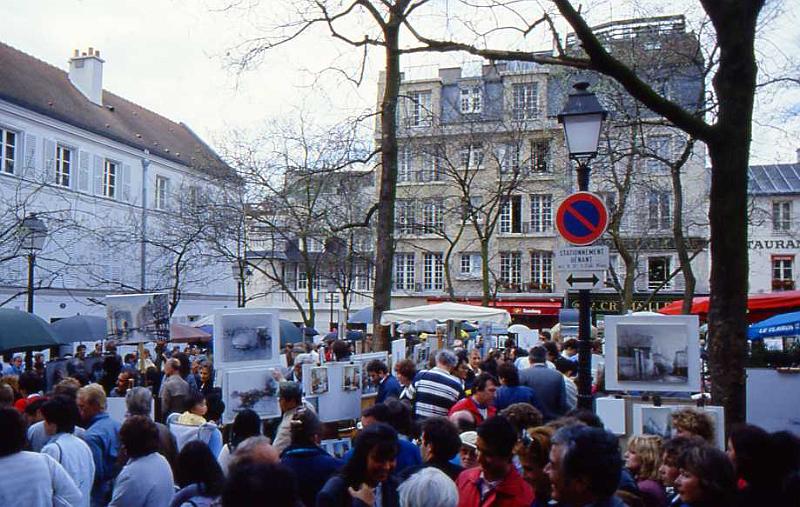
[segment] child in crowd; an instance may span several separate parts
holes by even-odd
[[[188,403],[189,409],[180,415],[177,422],[180,424],[198,426],[206,423],[205,415],[208,409],[205,398],[199,392],[192,392],[189,398]]]

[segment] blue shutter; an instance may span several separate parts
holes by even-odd
[[[131,166],[126,164],[123,165],[121,165],[122,172],[121,177],[121,199],[126,202],[132,202],[131,183]]]
[[[80,192],[90,192],[90,159],[91,155],[85,151],[79,151],[79,163],[77,183],[78,182],[77,188]]]
[[[103,158],[94,154],[93,159],[93,163],[94,185],[93,191],[95,195],[103,195]]]
[[[35,174],[37,163],[36,157],[37,147],[37,137],[34,135],[29,133],[25,135],[24,148],[24,158],[21,165],[18,165],[17,168],[22,168],[21,171],[14,170],[19,174],[30,176]]]
[[[43,165],[40,173],[40,177],[35,179],[45,182],[55,182],[55,160],[56,144],[53,140],[45,139],[44,142]]]

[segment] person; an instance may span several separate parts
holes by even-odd
[[[501,411],[507,407],[515,403],[527,403],[531,405],[541,412],[542,408],[534,390],[529,387],[524,385],[520,385],[519,375],[519,371],[512,363],[504,362],[498,366],[498,377],[501,385],[498,389],[494,403],[497,411]]]
[[[433,467],[427,467],[416,472],[403,482],[398,489],[399,507],[456,507],[458,503],[458,491],[453,481],[440,469]]]
[[[86,359],[86,345],[84,344],[80,344],[76,347],[75,358],[82,360]]]
[[[402,388],[401,392],[397,399],[412,406],[415,397],[415,392],[412,384],[417,372],[416,369],[416,365],[411,359],[404,359],[397,362],[394,367],[397,379]]]
[[[550,503],[551,487],[548,475],[543,471],[549,460],[549,455],[553,431],[550,427],[541,426],[528,429],[522,432],[522,436],[515,449],[522,471],[523,478],[534,490],[534,502],[531,507],[546,507]]]
[[[706,445],[704,440],[699,437],[675,437],[666,441],[662,447],[662,453],[658,472],[660,483],[664,486],[669,506],[680,505],[680,498],[675,488],[675,482],[680,473],[677,462],[679,457],[684,450],[692,446]]]
[[[298,491],[297,477],[290,470],[277,463],[266,463],[255,461],[247,461],[232,467],[222,495],[222,507],[252,507],[256,505],[268,505],[272,507],[298,507],[300,499]]]
[[[678,460],[680,473],[675,482],[680,499],[687,507],[720,507],[734,505],[736,484],[733,466],[725,453],[708,445],[701,446],[691,446],[683,451]]]
[[[350,344],[346,341],[342,340],[335,340],[331,346],[332,353],[335,361],[341,362],[342,361],[349,361],[352,353]]]
[[[533,366],[520,372],[520,384],[531,388],[536,394],[539,399],[541,411],[545,422],[551,421],[565,414],[569,409],[567,402],[567,396],[565,384],[565,377],[557,371],[549,369],[546,365],[547,352],[545,348],[537,345],[531,349],[530,359]]]
[[[401,480],[406,480],[414,474],[424,468],[431,467],[437,468],[446,474],[454,482],[465,468],[450,462],[458,455],[462,444],[457,427],[451,421],[444,417],[434,416],[423,421],[421,428],[421,446],[423,463],[406,469],[400,475]]]
[[[445,349],[436,353],[436,366],[429,370],[418,372],[413,384],[416,395],[414,407],[414,415],[418,420],[433,416],[446,416],[453,405],[464,396],[461,381],[449,372],[457,365],[457,357],[452,351]]]
[[[710,445],[715,445],[715,433],[714,422],[712,418],[708,413],[689,407],[683,407],[671,413],[671,423],[675,436],[684,437],[698,436],[704,439]]]
[[[378,390],[375,402],[382,403],[389,398],[399,398],[402,391],[402,387],[396,378],[390,374],[388,368],[384,362],[378,359],[374,359],[367,364],[367,373],[370,379],[373,384],[378,384]]]
[[[666,492],[662,484],[658,481],[660,465],[662,441],[661,437],[657,435],[637,435],[630,439],[624,456],[625,466],[635,479],[638,488],[645,507],[665,507],[668,503]]]
[[[228,467],[228,471],[238,464],[245,463],[252,463],[256,462],[266,464],[273,464],[278,463],[280,458],[279,454],[270,443],[269,439],[260,435],[247,438],[241,442],[231,456]]]
[[[11,361],[3,370],[3,375],[10,376],[21,376],[23,373],[23,358],[21,354],[17,354],[13,356]]]
[[[516,431],[520,434],[530,428],[542,426],[543,418],[541,412],[531,405],[526,403],[514,403],[501,411],[497,414],[506,418],[514,427]]]
[[[150,417],[153,401],[153,396],[150,390],[145,387],[135,387],[126,393],[126,407],[128,416],[136,415]],[[175,437],[163,423],[155,422],[157,428],[159,433],[159,451],[167,460],[171,466],[174,466],[177,454],[177,443]]]
[[[459,452],[459,462],[464,469],[472,468],[478,466],[477,443],[477,432],[473,430],[465,431],[460,433],[459,437],[461,441],[461,446]]]
[[[562,505],[577,505],[589,507],[622,507],[623,503],[614,494],[619,484],[622,470],[622,461],[617,438],[606,430],[580,425],[569,425],[558,430],[553,437],[548,463],[544,469],[551,483],[552,498]]]
[[[218,463],[206,444],[199,441],[193,441],[187,443],[181,450],[177,457],[175,471],[175,481],[180,490],[176,492],[169,507],[205,507],[213,505],[221,495],[225,479],[224,475]]]
[[[35,372],[24,372],[19,376],[18,385],[18,389],[21,396],[14,404],[14,406],[19,412],[24,414],[26,406],[30,403],[42,397],[42,380]]]
[[[464,391],[466,395],[471,394],[475,378],[475,374],[469,367],[469,359],[465,350],[461,350],[456,354],[458,359],[456,366],[452,371],[453,375],[461,380]]]
[[[478,467],[467,469],[460,474],[456,483],[459,493],[459,507],[481,507],[485,506],[502,507],[529,507],[534,499],[533,491],[530,485],[525,482],[516,470],[512,462],[514,448],[517,441],[517,435],[512,425],[504,417],[496,416],[486,420],[477,430]]]
[[[789,506],[784,500],[782,482],[783,476],[777,466],[778,461],[775,456],[780,453],[780,449],[774,449],[769,433],[759,427],[748,424],[738,424],[733,427],[729,435],[727,446],[727,454],[733,465],[738,478],[737,504],[743,506],[760,505]]]
[[[397,481],[393,475],[398,451],[397,434],[391,426],[381,423],[374,423],[363,430],[355,439],[353,456],[344,466],[341,472],[331,477],[325,484],[317,496],[316,507],[344,507],[366,505],[372,507],[376,502],[377,495],[380,507],[397,507],[399,503],[397,491]]]
[[[294,382],[280,382],[279,389],[278,402],[282,413],[282,417],[277,429],[273,445],[279,454],[289,446],[291,442],[291,421],[295,414],[302,408],[313,410],[310,405],[304,404],[302,398],[302,393],[300,385]]]
[[[319,446],[322,425],[314,412],[309,410],[300,410],[292,417],[291,432],[291,444],[281,454],[280,463],[294,472],[296,476],[303,479],[303,486],[300,493],[301,500],[306,507],[314,507],[317,495],[329,478],[340,470],[344,464],[342,460],[332,456]]]
[[[48,455],[23,450],[26,442],[25,424],[22,416],[15,408],[0,408],[0,482],[0,506],[25,506],[82,505],[82,494],[68,473],[61,465]]]
[[[174,484],[172,471],[168,462],[158,451],[159,443],[158,429],[152,420],[144,416],[131,416],[125,420],[119,432],[120,440],[126,451],[128,459],[115,481],[111,501],[108,507],[162,507],[170,504],[174,493]]]
[[[179,364],[179,374],[182,379],[186,381],[191,391],[199,391],[199,379],[192,371],[191,366],[191,362],[188,355],[186,353],[178,351],[179,352],[173,353],[173,358],[177,359]]]
[[[82,421],[86,424],[86,431],[82,437],[92,452],[95,468],[95,477],[91,494],[91,502],[93,506],[105,505],[110,497],[113,481],[117,471],[115,464],[119,453],[119,437],[120,423],[110,418],[106,410],[106,396],[102,386],[94,383],[83,387],[77,393],[77,404]]]
[[[363,410],[361,420],[362,428],[366,428],[375,423],[384,423],[389,425],[397,432],[398,444],[398,450],[395,467],[395,473],[400,473],[410,467],[416,466],[422,463],[422,457],[419,447],[412,442],[408,435],[411,430],[412,422],[410,411],[406,405],[396,400],[390,400],[386,403],[371,406]],[[345,462],[349,461],[356,450],[352,448],[343,457]]]
[[[191,391],[189,384],[181,377],[180,372],[181,364],[179,360],[175,358],[171,358],[166,361],[164,370],[166,377],[161,386],[159,396],[161,400],[161,408],[162,420],[165,420],[172,413],[181,413],[185,409],[185,405]]]
[[[134,374],[129,371],[123,371],[118,374],[116,385],[109,393],[109,397],[124,397],[130,387],[132,387],[133,382],[130,382],[135,378]]]
[[[93,350],[89,355],[89,357],[95,358],[96,357],[101,357],[103,356],[102,347],[102,342],[96,342]]]
[[[186,400],[187,410],[182,413],[177,419],[177,423],[186,425],[197,426],[203,425],[207,422],[205,416],[208,410],[206,400],[202,393],[198,391],[190,391]]]
[[[257,413],[250,409],[244,409],[235,416],[231,429],[229,442],[224,445],[217,458],[218,461],[224,474],[227,475],[229,463],[232,455],[238,445],[242,443],[247,438],[261,435],[261,420]]]
[[[46,433],[44,425],[44,419],[29,426],[27,432],[27,436],[30,449],[35,452],[41,452],[41,450],[51,437]],[[77,380],[70,378],[65,378],[53,387],[52,396],[63,396],[69,398],[74,405],[80,385]],[[81,439],[85,431],[83,428],[75,425],[73,433]],[[80,417],[77,418],[76,423],[80,421]]]
[[[472,414],[477,426],[490,417],[496,415],[497,410],[493,404],[497,390],[497,381],[493,376],[487,373],[481,373],[475,379],[473,386],[473,394],[456,402],[450,409],[448,416],[456,412],[466,410]]]
[[[12,387],[6,383],[2,383],[0,386],[0,408],[13,407],[14,399],[14,391]]]
[[[86,443],[80,438],[72,434],[79,416],[75,400],[65,396],[56,396],[45,402],[41,409],[44,419],[45,432],[50,438],[49,442],[42,448],[41,452],[48,455],[62,465],[82,494],[82,500],[78,505],[85,507],[90,506],[91,491],[95,473],[95,467],[92,452]]]

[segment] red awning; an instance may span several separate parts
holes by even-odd
[[[751,322],[757,322],[775,314],[782,313],[800,308],[800,291],[784,291],[773,293],[755,294],[748,296],[748,320]],[[707,315],[709,307],[709,297],[695,297],[693,301],[690,313],[699,315],[703,317]],[[682,301],[676,301],[658,310],[660,314],[677,315],[681,313]]]
[[[494,301],[489,303],[490,307],[502,308],[507,310],[512,316],[517,315],[525,315],[536,316],[540,315],[547,316],[558,316],[560,308],[562,310],[562,302],[549,300],[504,300],[502,301]],[[476,305],[481,305],[480,300],[459,300],[460,303]],[[440,302],[444,299],[436,298],[428,298],[429,303]]]

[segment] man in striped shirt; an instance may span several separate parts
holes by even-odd
[[[457,356],[450,350],[445,349],[438,352],[436,356],[436,366],[428,370],[419,372],[415,378],[413,383],[416,393],[414,408],[414,415],[416,419],[423,419],[433,416],[441,416],[446,417],[451,407],[460,399],[464,397],[463,387],[461,381],[450,373],[456,366],[458,361]]]

